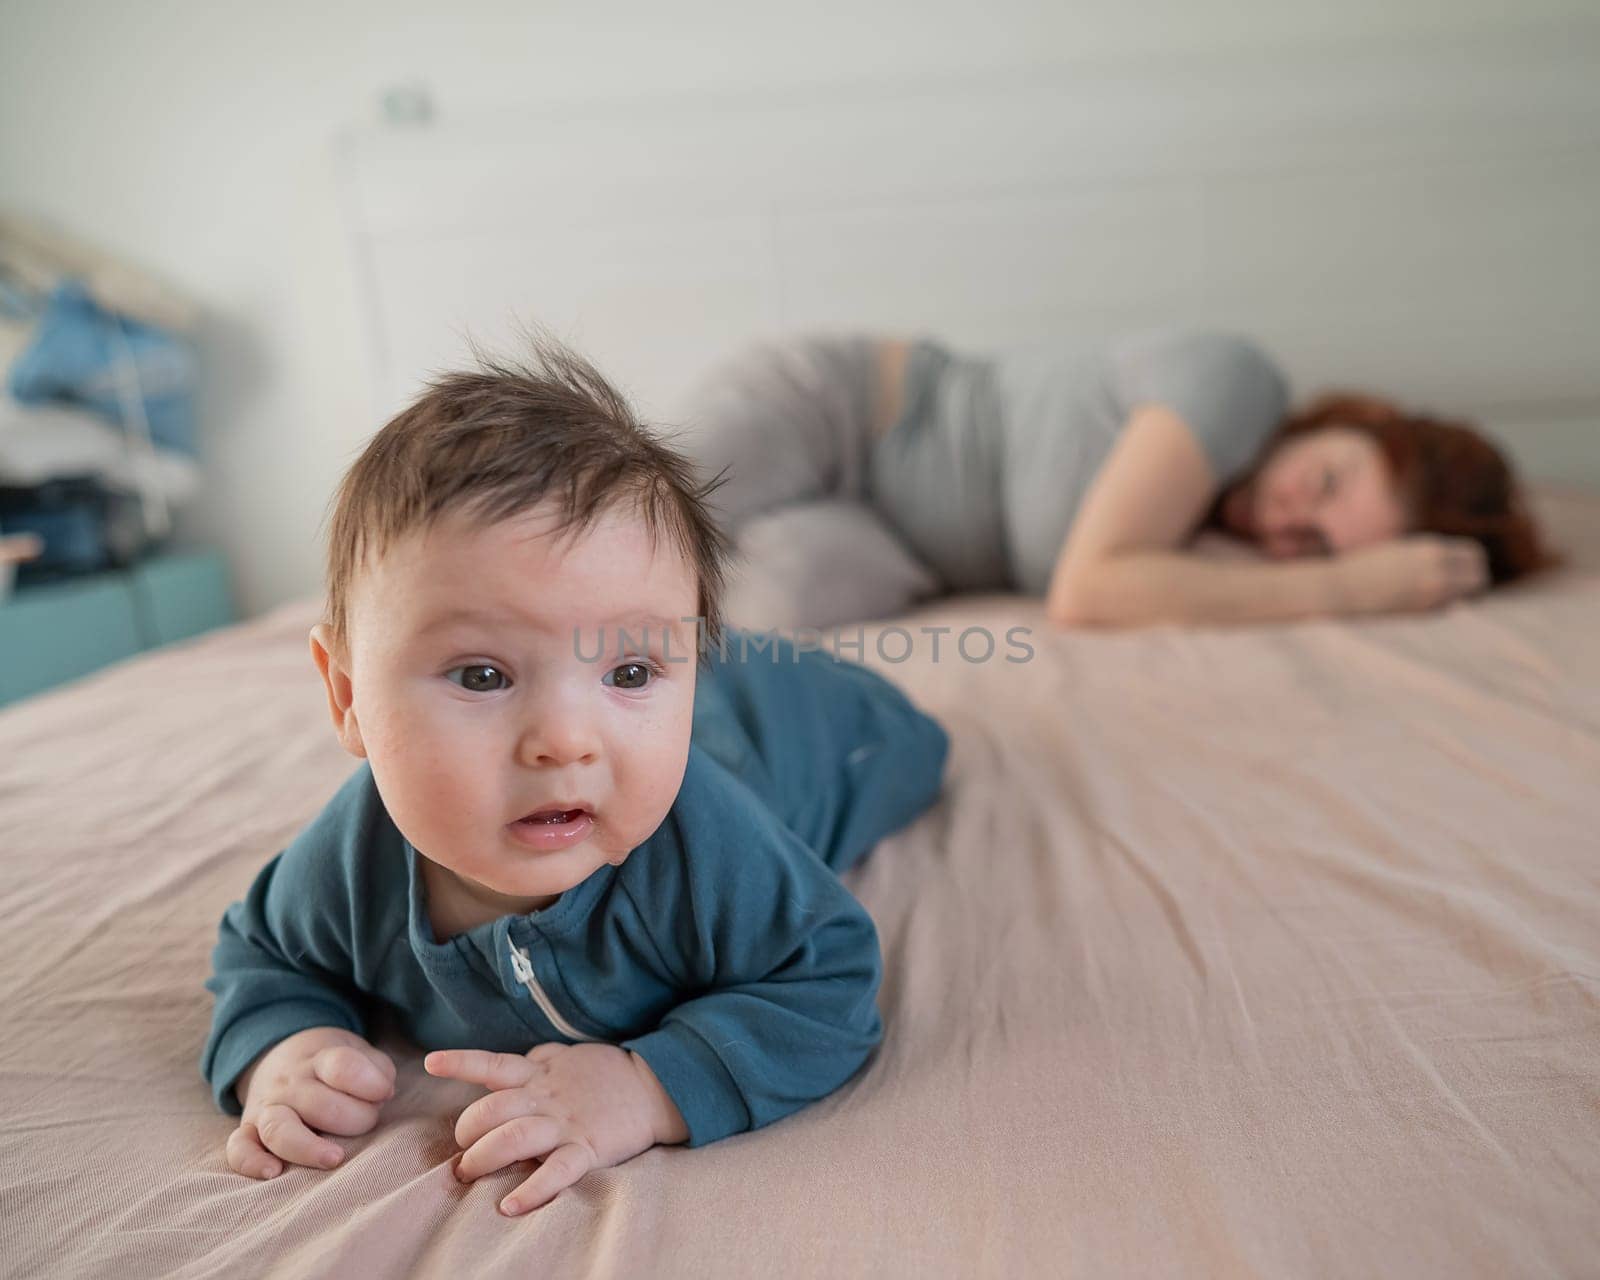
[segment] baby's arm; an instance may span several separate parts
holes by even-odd
[[[223,916],[213,954],[213,972],[204,985],[216,996],[211,1027],[200,1064],[219,1109],[234,1116],[242,1114],[244,1099],[232,1088],[237,1078],[267,1050],[290,1035],[311,1027],[337,1027],[362,1036],[365,1022],[352,994],[337,983],[338,957],[329,946],[316,946],[316,931],[301,914],[318,911],[305,875],[295,875],[296,864],[284,862],[289,850],[276,856],[260,873],[243,900],[232,904]]]
[[[691,1148],[772,1122],[834,1091],[862,1065],[884,1034],[876,1003],[883,968],[876,929],[867,911],[808,847],[753,799],[737,801],[725,791],[722,804],[698,816],[688,808],[686,871],[691,897],[668,913],[641,903],[640,920],[665,920],[656,943],[669,965],[682,966],[685,989],[700,993],[669,1010],[655,1030],[621,1044],[641,1057],[682,1114]]]
[[[353,979],[349,872],[361,824],[348,821],[355,789],[347,787],[298,838],[263,868],[243,898],[225,912],[213,953],[213,974],[204,985],[216,996],[211,1028],[199,1064],[220,1110],[242,1120],[227,1148],[231,1167],[256,1176],[270,1176],[280,1168],[274,1157],[315,1165],[338,1148],[311,1133],[311,1126],[333,1133],[358,1134],[374,1127],[379,1104],[393,1093],[394,1063],[365,1040],[365,1020]]]

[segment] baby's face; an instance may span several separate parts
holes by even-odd
[[[647,525],[628,507],[605,513],[582,534],[559,534],[549,505],[480,530],[451,515],[390,547],[356,584],[350,610],[350,709],[340,735],[349,749],[368,758],[385,808],[404,836],[439,869],[456,898],[452,914],[482,920],[539,909],[607,863],[619,863],[658,828],[677,794],[685,770],[692,723],[697,586],[692,567],[665,538],[654,546]],[[524,820],[541,811],[568,811],[550,822]]]

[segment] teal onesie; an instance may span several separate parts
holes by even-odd
[[[647,1062],[685,1118],[691,1148],[770,1123],[835,1090],[859,1069],[883,1037],[876,1001],[883,967],[875,925],[837,876],[936,801],[949,746],[945,731],[888,681],[863,667],[776,638],[759,649],[731,630],[721,654],[712,648],[698,676],[692,739],[682,786],[664,822],[618,866],[603,866],[541,911],[489,921],[439,944],[432,933],[416,851],[388,818],[366,762],[224,913],[207,983],[216,1003],[199,1067],[223,1113],[242,1114],[233,1081],[260,1053],[298,1030],[332,1024],[370,1038],[375,1018],[387,1017],[422,1050],[466,1047],[522,1054],[541,1042],[599,1041],[635,1051]]]

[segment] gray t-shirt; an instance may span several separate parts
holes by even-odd
[[[958,356],[937,343],[920,341],[909,354],[905,415],[874,448],[870,473],[875,504],[906,541],[954,590],[1014,589],[1041,596],[1084,496],[1135,407],[1151,401],[1168,405],[1192,428],[1220,483],[1244,472],[1288,410],[1288,384],[1277,366],[1249,339],[1227,334],[1161,328],[1074,350],[1039,346],[988,357]]]

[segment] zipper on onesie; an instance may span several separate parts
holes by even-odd
[[[508,934],[507,940],[514,972],[517,978],[526,988],[540,1009],[561,1034],[576,1041],[606,1043],[597,1038],[580,1032],[560,1014],[538,981],[527,952],[518,947]]]

